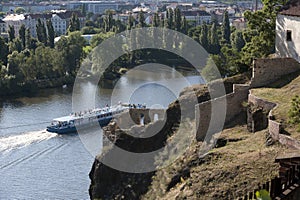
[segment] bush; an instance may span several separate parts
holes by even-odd
[[[291,107],[288,112],[289,122],[290,123],[296,125],[298,125],[298,131],[300,131],[300,97],[297,95],[293,97],[291,103]]]

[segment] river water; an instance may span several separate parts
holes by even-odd
[[[0,199],[89,199],[88,190],[90,182],[88,175],[90,171],[94,158],[85,148],[77,134],[62,135],[46,132],[45,128],[53,118],[55,118],[70,114],[72,110],[72,88],[65,89],[61,88],[43,90],[34,96],[10,99],[0,99]],[[190,85],[178,77],[174,71],[156,74],[155,76],[148,73],[144,74],[142,69],[139,75],[129,73],[121,78],[114,90],[102,89],[97,89],[95,94],[96,87],[93,83],[85,81],[80,84],[80,89],[74,92],[83,96],[86,102],[95,97],[96,106],[93,107],[103,106],[112,102],[112,99],[135,103],[146,103],[147,105],[165,107],[179,95],[178,91],[184,87]],[[186,80],[193,84],[202,82],[201,77],[189,76]],[[177,87],[175,92],[167,87],[162,86],[162,82],[167,80],[172,85]]]

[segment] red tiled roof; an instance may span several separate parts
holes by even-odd
[[[300,16],[300,0],[292,0],[290,1],[284,6],[283,7],[281,10],[280,14],[292,16]]]

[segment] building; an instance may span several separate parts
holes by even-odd
[[[7,24],[4,26],[6,26],[6,30],[8,30],[10,26],[14,27],[15,32],[15,36],[18,36],[19,34],[20,26],[21,28],[22,24],[25,24],[26,27],[27,23],[26,23],[24,14],[9,14],[11,15],[7,15],[4,19],[3,17],[3,21]]]
[[[84,27],[85,21],[85,16],[78,11],[55,10],[51,12],[53,13],[37,14],[11,14],[6,16],[3,20],[5,23],[5,27],[7,32],[9,26],[13,26],[15,30],[15,35],[18,36],[20,27],[24,24],[26,28],[29,28],[31,33],[32,37],[37,37],[36,28],[39,19],[46,25],[47,20],[51,20],[56,35],[62,35],[66,34],[71,18],[74,12],[76,14],[80,22],[80,28]]]
[[[67,31],[70,21],[71,18],[74,12],[76,14],[80,22],[80,28],[82,28],[84,26],[85,22],[85,17],[81,12],[77,11],[68,11],[62,10],[64,11],[53,11],[51,20],[52,22],[52,24],[57,35],[65,35]]]
[[[232,26],[236,28],[238,30],[244,30],[246,27],[246,22],[245,18],[241,17],[243,18],[238,18],[233,20],[232,22]]]
[[[90,12],[96,14],[101,14],[105,13],[105,10],[118,10],[119,8],[119,2],[111,1],[72,1],[67,4],[67,9],[70,10],[76,10],[84,8],[87,11],[85,12]]]
[[[6,31],[6,24],[1,18],[0,20],[0,33],[5,33]]]
[[[296,0],[294,1],[290,1],[282,10],[277,16],[276,23],[276,53],[281,57],[291,57],[300,62],[300,7],[300,2]]]
[[[183,11],[181,12],[184,17],[185,15],[185,17],[187,21],[191,21],[195,23],[195,25],[200,25],[204,23],[205,22],[207,24],[211,23],[211,15],[205,11],[201,10],[191,10],[187,11]]]

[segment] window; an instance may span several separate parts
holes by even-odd
[[[292,41],[292,31],[291,30],[287,30],[286,33],[286,40],[288,41]]]

